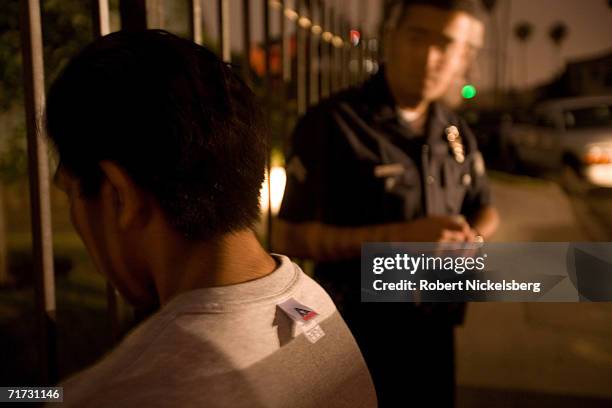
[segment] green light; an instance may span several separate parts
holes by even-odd
[[[473,85],[469,84],[466,85],[462,87],[461,93],[462,97],[466,99],[471,99],[475,97],[477,93],[476,89]]]

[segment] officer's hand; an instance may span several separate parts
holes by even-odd
[[[466,235],[466,242],[473,243],[477,241],[477,237],[479,236],[479,233],[475,230],[471,228],[469,228],[469,230],[467,234]]]
[[[400,240],[407,241],[434,242],[467,242],[471,234],[470,226],[463,217],[457,216],[430,216],[407,223],[404,232],[405,236]]]

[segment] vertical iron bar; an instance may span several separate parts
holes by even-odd
[[[348,87],[349,83],[349,66],[350,54],[352,46],[349,36],[349,25],[347,20],[342,16],[340,26],[341,29],[339,34],[343,41],[343,45],[341,49],[341,66],[342,64],[341,86],[343,89]]]
[[[291,65],[289,44],[290,38],[288,34],[288,25],[285,19],[285,0],[280,0],[280,7],[278,16],[279,20],[280,39],[279,50],[280,68],[281,72],[280,79],[280,100],[281,122],[280,136],[281,136],[283,152],[285,151],[288,143],[287,132],[288,123],[287,118],[289,113],[287,107],[287,92],[291,75],[290,73]]]
[[[309,105],[314,105],[318,103],[320,90],[320,54],[319,56],[321,28],[320,9],[317,0],[310,0],[310,14],[312,25],[309,31],[310,41],[310,65],[309,86],[310,90]]]
[[[345,56],[346,44],[344,36],[344,11],[341,4],[338,9],[338,13],[337,17],[338,21],[337,30],[336,34],[340,40],[338,43],[339,44],[338,53],[339,62],[338,79],[338,85],[340,90],[344,89],[345,60]]]
[[[92,0],[94,38],[105,35],[110,33],[109,6],[108,0]]]
[[[363,43],[366,39],[364,33],[360,30],[360,39],[358,44],[355,48],[355,52],[356,70],[354,81],[355,84],[360,83],[362,80],[364,68],[363,70],[364,59],[363,49]]]
[[[326,5],[324,0],[321,0],[319,7],[322,23],[323,32],[321,38],[321,97],[326,99],[330,94],[330,77],[331,55],[331,43],[330,37],[331,33],[329,8]]]
[[[291,44],[292,40],[291,35],[289,28],[289,25],[292,21],[287,14],[289,8],[287,0],[282,0],[283,5],[281,15],[281,21],[284,22],[281,27],[282,35],[282,49],[283,79],[288,85],[292,80],[292,61]],[[288,20],[285,23],[285,18]]]
[[[368,46],[369,54],[372,60],[373,64],[373,68],[381,63],[380,62],[380,41],[378,38],[374,38],[369,42]]]
[[[164,18],[164,9],[163,0],[146,0],[145,5],[147,20],[147,27],[152,28],[160,29],[164,28],[165,23]]]
[[[328,29],[331,35],[330,37],[329,56],[329,61],[330,63],[328,69],[329,69],[330,91],[330,95],[336,91],[336,80],[335,76],[336,60],[336,51],[334,43],[335,35],[335,11],[332,4],[329,7],[329,24]]]
[[[303,19],[301,16],[301,26],[303,31],[304,45],[304,97],[305,103],[304,114],[310,103],[310,78],[311,66],[310,62],[312,57],[311,52],[311,47],[312,35],[311,31],[312,25],[312,15],[310,7],[311,0],[303,0]]]
[[[121,19],[121,25],[122,29],[135,31],[147,29],[147,21],[146,0],[120,0],[119,6]]]
[[[364,81],[367,75],[366,67],[367,53],[367,44],[369,40],[362,32],[361,40],[359,46],[359,77],[358,82],[360,83]]]
[[[218,0],[218,20],[219,28],[218,26],[219,44],[219,49],[222,60],[226,62],[231,62],[231,55],[230,32],[230,7],[229,0]]]
[[[27,134],[28,166],[31,204],[32,240],[35,282],[35,300],[38,322],[38,340],[41,380],[42,384],[52,384],[57,381],[56,324],[56,309],[53,258],[51,214],[47,148],[42,120],[44,101],[44,73],[41,17],[39,0],[21,0],[20,5],[21,30]]]
[[[339,13],[336,13],[336,9],[332,9],[332,31],[333,35],[332,44],[333,59],[332,78],[332,93],[339,91],[341,87],[340,81],[341,69],[341,38],[339,34],[341,30],[339,24]]]
[[[357,55],[357,61],[358,65],[357,70],[357,78],[356,82],[361,83],[364,78],[365,48],[367,41],[365,30],[365,16],[366,6],[364,0],[358,0],[358,18],[357,25],[360,35],[360,40],[358,44]]]
[[[189,9],[190,25],[190,31],[193,41],[197,44],[202,45],[203,43],[202,28],[203,24],[202,19],[202,0],[191,0]]]
[[[306,112],[307,104],[307,90],[306,83],[307,73],[306,66],[307,68],[306,53],[306,33],[302,25],[301,21],[305,13],[304,0],[298,0],[296,10],[299,15],[298,22],[296,27],[297,45],[297,97],[298,115],[301,116]]]
[[[269,129],[271,120],[271,98],[270,61],[270,48],[271,44],[270,37],[270,9],[268,0],[263,0],[264,35],[264,74],[265,96],[266,122]],[[268,155],[266,162],[267,169],[268,205],[266,230],[267,234],[267,247],[269,251],[272,249],[272,200],[271,165],[271,155],[273,140],[271,132],[268,132],[268,147],[267,151]]]
[[[7,254],[8,254],[6,234],[2,233],[0,236],[0,285],[4,285],[8,283],[9,277],[8,272]],[[5,205],[4,204],[4,198],[6,194],[3,183],[0,183],[0,231],[6,231],[6,215],[4,212]]]
[[[251,79],[250,77],[251,73],[250,64],[251,48],[251,44],[250,5],[250,0],[243,0],[242,14],[243,32],[243,46],[244,58],[242,70],[243,78],[248,85],[251,85]]]
[[[348,78],[348,84],[352,86],[357,82],[357,73],[358,69],[357,65],[358,55],[358,47],[354,45],[353,40],[350,35],[350,31],[349,29],[348,40],[348,62],[347,66],[348,74],[347,72]]]

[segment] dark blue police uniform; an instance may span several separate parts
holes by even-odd
[[[344,91],[310,109],[298,123],[294,131],[287,162],[287,183],[279,218],[294,223],[314,221],[336,226],[352,227],[401,222],[434,215],[463,215],[469,220],[477,211],[490,203],[490,195],[482,157],[477,147],[475,137],[457,115],[439,103],[430,106],[424,134],[415,134],[398,114],[384,75],[381,70],[360,87]],[[360,303],[360,259],[339,262],[318,263],[315,268],[315,277],[329,292],[353,333],[364,355],[377,389],[380,406],[422,406],[452,406],[454,397],[454,326],[463,320],[464,304]]]

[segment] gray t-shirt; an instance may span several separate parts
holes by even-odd
[[[262,278],[234,285],[200,289],[180,294],[129,334],[120,345],[98,363],[62,383],[65,405],[79,407],[316,407],[376,407],[376,396],[368,370],[354,338],[327,293],[286,256],[274,255],[280,266],[272,273]],[[293,319],[277,305],[295,302],[318,314],[307,325]],[[308,338],[304,333],[318,323],[324,335],[318,339]]]

